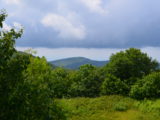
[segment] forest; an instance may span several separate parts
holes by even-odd
[[[15,45],[16,39],[20,38],[23,33],[23,29],[12,29],[8,31],[3,30],[3,23],[7,17],[6,13],[2,11],[0,14],[0,119],[3,120],[76,120],[159,120],[160,114],[160,69],[158,61],[153,59],[139,49],[135,48],[130,48],[111,55],[108,63],[102,67],[97,67],[90,64],[81,65],[78,70],[72,70],[54,66],[47,61],[45,57],[40,58],[32,55],[32,51],[20,52],[16,50]]]

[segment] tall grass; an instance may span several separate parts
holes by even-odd
[[[140,101],[134,100],[130,98],[126,97],[113,95],[114,96],[105,96],[97,98],[83,98],[65,99],[57,100],[57,101],[64,109],[68,118],[68,120],[160,120],[160,100],[153,100],[155,101],[148,100]]]

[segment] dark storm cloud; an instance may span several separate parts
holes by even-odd
[[[120,48],[135,47],[156,46],[160,46],[160,1],[158,0],[66,0],[15,0],[9,3],[10,0],[6,0],[9,2],[5,2],[5,0],[1,0],[0,3],[1,7],[6,9],[11,17],[8,17],[7,24],[11,24],[12,22],[16,22],[20,23],[25,27],[25,31],[24,35],[21,39],[17,41],[17,46],[45,47],[51,48],[66,47],[73,47],[96,48]]]

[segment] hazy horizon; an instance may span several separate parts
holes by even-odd
[[[33,50],[37,51],[37,53],[36,55],[41,57],[44,56],[46,57],[48,61],[58,60],[61,59],[73,57],[83,57],[88,58],[92,60],[103,61],[109,60],[109,57],[113,54],[117,53],[117,52],[125,50],[126,49],[111,49],[107,48],[105,49],[101,49],[89,48],[91,49],[83,48],[53,48],[55,49],[47,48],[33,48]],[[160,56],[158,56],[160,49],[159,47],[144,47],[146,48],[141,48],[142,52],[147,53],[149,57],[153,57],[151,58],[158,60],[160,63]],[[22,51],[24,51],[30,48],[31,47],[17,47],[17,50]]]

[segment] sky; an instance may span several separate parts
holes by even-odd
[[[160,49],[160,0],[0,0],[0,9],[4,9],[8,12],[8,16],[4,24],[5,29],[9,29],[14,26],[19,28],[21,24],[24,28],[24,33],[22,37],[16,41],[16,48],[19,50],[24,50],[30,48],[37,50],[37,55],[41,56],[45,56],[48,60],[52,60],[70,57],[74,57],[79,56],[85,57],[96,60],[108,60],[110,55],[119,51],[124,50],[131,47],[140,48],[143,52],[147,52],[151,57],[160,61],[159,53]]]

